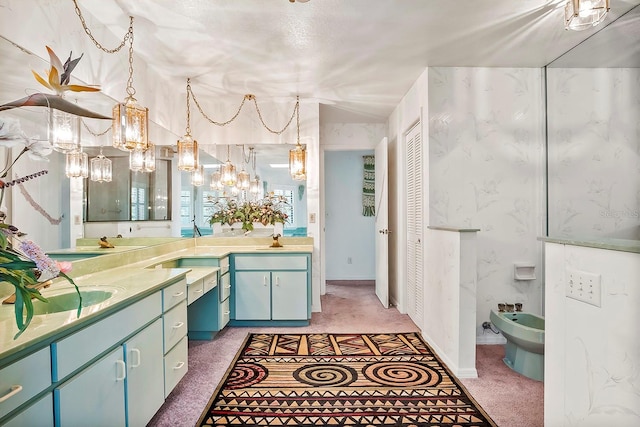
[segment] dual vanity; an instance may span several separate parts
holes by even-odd
[[[311,256],[313,248],[312,238],[285,238],[283,248],[268,248],[271,239],[219,239],[205,237],[196,239],[181,239],[156,245],[125,248],[125,240],[114,240],[116,252],[98,251],[83,247],[49,254],[54,258],[74,255],[72,276],[82,291],[84,308],[78,318],[74,289],[65,281],[58,281],[42,292],[52,303],[44,304],[25,332],[14,341],[16,330],[13,305],[1,305],[0,310],[0,426],[74,426],[78,425],[145,426],[188,370],[188,340],[210,340],[226,326],[308,325],[311,317]]]

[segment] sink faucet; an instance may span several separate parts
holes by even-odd
[[[282,244],[281,244],[278,239],[282,236],[279,234],[274,234],[273,237],[273,242],[271,246],[269,247],[282,247]]]

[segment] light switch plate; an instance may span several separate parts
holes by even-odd
[[[565,276],[566,280],[566,284],[565,293],[567,297],[599,307],[601,307],[602,294],[601,283],[601,276],[598,274],[567,268]]]

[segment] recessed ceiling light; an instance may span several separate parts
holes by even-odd
[[[286,163],[282,164],[270,164],[268,165],[272,168],[287,168],[290,166]]]

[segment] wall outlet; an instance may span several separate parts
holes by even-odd
[[[567,268],[565,276],[566,278],[566,285],[565,292],[566,296],[601,308],[602,291],[601,286],[601,276],[598,274]]]
[[[315,223],[316,221],[316,214],[314,213],[309,213],[309,223]]]

